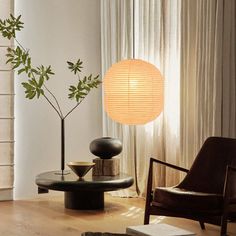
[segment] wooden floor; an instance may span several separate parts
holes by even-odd
[[[63,205],[63,195],[59,196],[53,196],[49,194],[45,194],[36,199],[30,200],[13,201],[5,202],[0,202],[0,235],[3,236],[72,236],[78,236],[83,232],[88,231],[113,232],[117,232],[121,233],[125,232],[126,227],[132,225],[139,225],[143,223],[144,201],[145,200],[132,198],[117,198],[106,195],[105,200],[106,206],[104,210],[98,211],[78,211],[65,209]],[[194,232],[198,235],[211,236],[219,235],[219,227],[210,225],[206,225],[206,231],[201,230],[198,223],[193,221],[182,219],[163,217],[153,217],[151,222],[156,223],[161,222],[171,224]],[[236,236],[236,223],[232,224],[229,224],[228,234]]]

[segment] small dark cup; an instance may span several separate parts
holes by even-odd
[[[122,149],[122,144],[120,140],[115,138],[107,137],[104,137],[93,140],[90,144],[90,147],[89,147],[92,154],[101,158],[102,159],[111,159],[112,157],[117,155],[121,153]]]

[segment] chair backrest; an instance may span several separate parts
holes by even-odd
[[[226,171],[227,165],[232,165],[230,166],[236,167],[236,139],[227,138],[219,137],[209,137],[204,143],[197,156],[190,170],[186,176],[183,180],[178,186],[178,187],[193,191],[212,193],[217,193],[222,194],[224,185]]]

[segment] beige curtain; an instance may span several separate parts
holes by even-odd
[[[154,63],[161,71],[165,80],[165,101],[163,114],[154,121],[144,126],[129,127],[112,122],[104,113],[103,125],[104,129],[104,135],[118,137],[123,141],[124,149],[121,157],[121,170],[132,175],[137,181],[131,192],[119,192],[118,196],[135,195],[135,190],[140,196],[144,196],[146,183],[147,171],[150,156],[189,168],[206,137],[214,135],[232,137],[236,137],[236,94],[235,57],[236,53],[235,40],[235,33],[236,25],[235,21],[236,1],[232,0],[135,0],[135,47],[136,57]],[[115,62],[122,59],[130,58],[132,54],[132,1],[114,1],[104,0],[101,5],[102,27],[102,56],[103,74]],[[158,169],[158,184],[173,185],[183,176],[169,170]],[[135,167],[135,157],[138,163]]]
[[[5,56],[7,47],[11,46],[14,44],[8,40],[4,39],[0,35],[0,200],[13,200],[13,182],[14,170],[13,166],[14,158],[13,159],[14,153],[14,85],[13,74],[10,69],[10,67],[5,64],[6,58]],[[0,0],[0,18],[4,19],[8,18],[9,14],[13,12],[13,0]]]
[[[146,60],[156,65],[161,71],[165,79],[165,107],[162,115],[153,122],[142,126],[129,126],[117,124],[109,119],[105,113],[103,121],[104,135],[121,138],[123,145],[123,151],[120,156],[121,160],[121,171],[125,172],[133,176],[136,182],[132,189],[115,193],[120,196],[145,196],[146,181],[149,159],[151,156],[177,164],[179,159],[179,61],[179,26],[180,16],[179,1],[175,0],[168,1],[154,0],[135,0],[135,52],[136,58]],[[132,23],[133,15],[133,1],[115,1],[103,0],[101,5],[102,45],[102,71],[104,76],[107,69],[114,63],[122,59],[132,58],[132,39],[133,27]],[[172,184],[176,182],[179,176],[173,172],[165,173],[165,170],[159,169],[161,174],[158,179],[158,182],[164,184]]]
[[[179,125],[180,119],[179,115],[180,107],[180,35],[180,1],[176,0],[167,0],[163,1],[151,0],[139,0],[137,3],[137,16],[138,22],[137,31],[137,51],[138,57],[148,61],[152,63],[158,67],[162,73],[165,81],[164,102],[164,109],[162,115],[152,122],[144,126],[138,127],[137,145],[139,151],[138,155],[139,163],[138,175],[142,190],[145,190],[146,184],[147,170],[150,156],[175,164],[179,165],[180,152],[179,148],[180,142]],[[177,183],[180,177],[178,172],[168,169],[158,168],[158,175],[155,179],[157,185],[172,185]],[[142,192],[144,196],[145,191]]]
[[[111,1],[109,0],[101,0],[101,34],[102,70],[103,77],[105,73],[112,64],[123,59],[131,58],[132,56],[132,1],[122,0]],[[121,163],[121,171],[129,174],[135,177],[134,162],[134,127],[130,126],[124,125],[119,124],[113,121],[103,112],[103,132],[104,136],[116,137],[122,140],[123,146],[123,151],[119,156]],[[135,185],[128,190],[124,190],[116,193],[117,195],[124,196],[136,196],[136,190]]]
[[[236,24],[236,0],[202,0],[194,1],[182,0],[181,27],[181,124],[181,151],[182,149],[181,162],[183,166],[190,167],[197,152],[204,141],[207,137],[213,135],[217,136],[236,137],[236,77],[235,73],[236,63],[236,40],[235,36]]]

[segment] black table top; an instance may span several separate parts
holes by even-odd
[[[36,176],[36,183],[39,187],[53,190],[64,191],[112,191],[120,189],[128,188],[132,185],[134,181],[132,177],[122,173],[118,175],[114,176],[93,176],[91,171],[82,179],[80,178],[70,170],[69,174],[63,175],[58,174],[59,171],[50,171],[46,172],[40,174]]]

